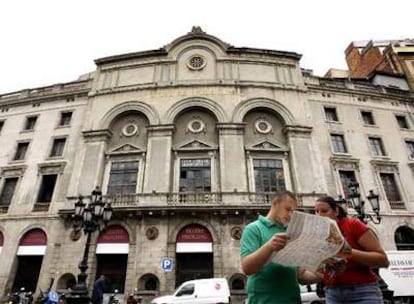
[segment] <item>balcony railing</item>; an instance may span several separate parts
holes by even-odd
[[[221,193],[207,192],[182,192],[178,193],[171,193],[167,194],[167,204],[170,205],[212,205],[210,204],[217,205],[222,204],[222,197]]]

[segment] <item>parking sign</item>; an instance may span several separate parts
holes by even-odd
[[[172,271],[173,267],[173,259],[171,258],[162,258],[160,266],[161,266],[161,269],[167,272]]]

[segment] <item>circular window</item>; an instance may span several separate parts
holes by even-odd
[[[260,119],[255,122],[255,127],[256,131],[262,134],[267,134],[271,132],[272,131],[272,127],[270,123],[266,120],[262,119]]]
[[[129,137],[134,135],[138,133],[138,126],[136,124],[132,123],[128,123],[123,127],[122,132],[123,135]]]
[[[205,123],[200,119],[194,119],[189,122],[187,127],[190,132],[194,133],[198,133],[202,132],[205,128]]]
[[[187,63],[187,65],[190,69],[195,70],[200,70],[204,68],[206,64],[206,62],[203,56],[199,55],[195,55],[190,57]]]

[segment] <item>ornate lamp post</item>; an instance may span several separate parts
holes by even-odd
[[[357,213],[356,217],[367,224],[370,220],[375,224],[381,224],[379,197],[376,193],[375,195],[373,190],[369,190],[369,195],[366,197],[369,201],[375,214],[375,218],[370,214],[365,214],[365,202],[361,198],[359,187],[359,183],[355,182],[351,182],[348,186],[348,195],[353,208],[354,208]],[[393,301],[393,291],[388,289],[388,284],[380,277],[378,267],[375,271],[378,277],[379,281],[379,286],[381,290],[384,300]]]
[[[99,229],[100,229],[102,222],[105,226],[111,219],[113,211],[109,202],[103,202],[102,197],[102,193],[98,186],[92,191],[90,200],[88,204],[83,203],[83,198],[81,195],[75,205],[75,212],[73,220],[73,227],[78,230],[83,229],[87,237],[82,260],[81,261],[78,266],[80,270],[77,283],[72,288],[71,293],[67,298],[67,303],[89,303],[90,301],[88,289],[86,283],[87,276],[86,271],[88,268],[88,259],[90,243],[92,233]]]

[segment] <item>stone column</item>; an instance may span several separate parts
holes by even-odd
[[[231,192],[235,191],[242,192],[248,191],[247,174],[244,146],[244,133],[245,123],[218,123],[217,127],[219,131],[220,171],[220,184],[222,192]]]
[[[148,126],[148,143],[147,160],[145,166],[144,178],[143,193],[149,193],[154,191],[159,192],[170,192],[171,172],[171,160],[172,138],[174,127],[173,125],[162,125],[158,126]]]

